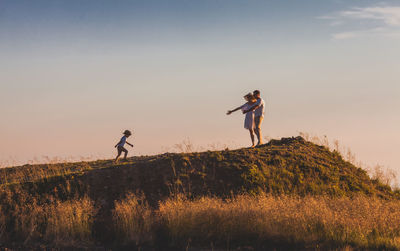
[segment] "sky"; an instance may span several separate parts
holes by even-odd
[[[128,1],[94,0],[69,1],[53,0],[46,1],[0,0],[0,164],[22,164],[34,159],[53,158],[79,158],[89,156],[96,158],[109,158],[115,154],[115,145],[126,128],[135,132],[129,140],[136,146],[130,150],[130,155],[149,155],[173,150],[175,144],[188,140],[199,149],[214,146],[236,148],[251,145],[248,133],[243,127],[244,116],[239,112],[228,116],[225,111],[244,104],[243,95],[258,88],[267,104],[265,119],[262,128],[264,135],[270,138],[297,136],[300,131],[339,140],[342,145],[350,148],[358,160],[368,165],[379,164],[399,171],[400,127],[400,3],[396,1],[344,0],[306,0],[270,1],[236,0]]]

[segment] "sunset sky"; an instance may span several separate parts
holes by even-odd
[[[357,159],[369,165],[380,164],[400,171],[400,1],[341,0],[263,1],[240,0],[124,1],[83,0],[79,1],[56,0],[42,1],[0,0],[0,164],[12,160],[23,163],[36,157],[96,156],[107,158],[115,154],[114,146],[126,128],[133,130],[135,135],[129,140],[136,146],[130,153],[136,155],[162,153],[188,137],[195,146],[225,145],[235,148],[251,145],[248,133],[243,127],[244,116],[238,112],[226,117],[225,112],[244,103],[243,95],[258,88],[267,104],[266,117],[262,128],[265,135],[274,138],[295,136],[301,131],[337,139],[356,154]]]

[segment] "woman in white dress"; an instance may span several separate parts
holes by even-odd
[[[256,146],[255,145],[254,142],[254,130],[255,126],[254,119],[254,111],[250,111],[245,114],[244,128],[248,130],[249,130],[252,143],[252,147]],[[227,115],[229,115],[234,112],[238,110],[242,110],[242,112],[246,111],[252,107],[256,102],[257,101],[253,95],[254,94],[249,93],[248,94],[244,96],[244,98],[247,102],[243,105],[227,112]]]

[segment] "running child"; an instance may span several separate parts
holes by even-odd
[[[125,130],[123,134],[125,135],[120,139],[120,141],[114,146],[117,148],[118,154],[115,160],[116,161],[118,161],[118,159],[120,156],[123,151],[124,153],[124,160],[126,160],[128,152],[126,148],[124,147],[125,143],[132,147],[134,146],[125,140],[133,134],[128,130]]]

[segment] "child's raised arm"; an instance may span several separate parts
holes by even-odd
[[[132,147],[133,147],[133,144],[132,144],[128,142],[125,142]]]

